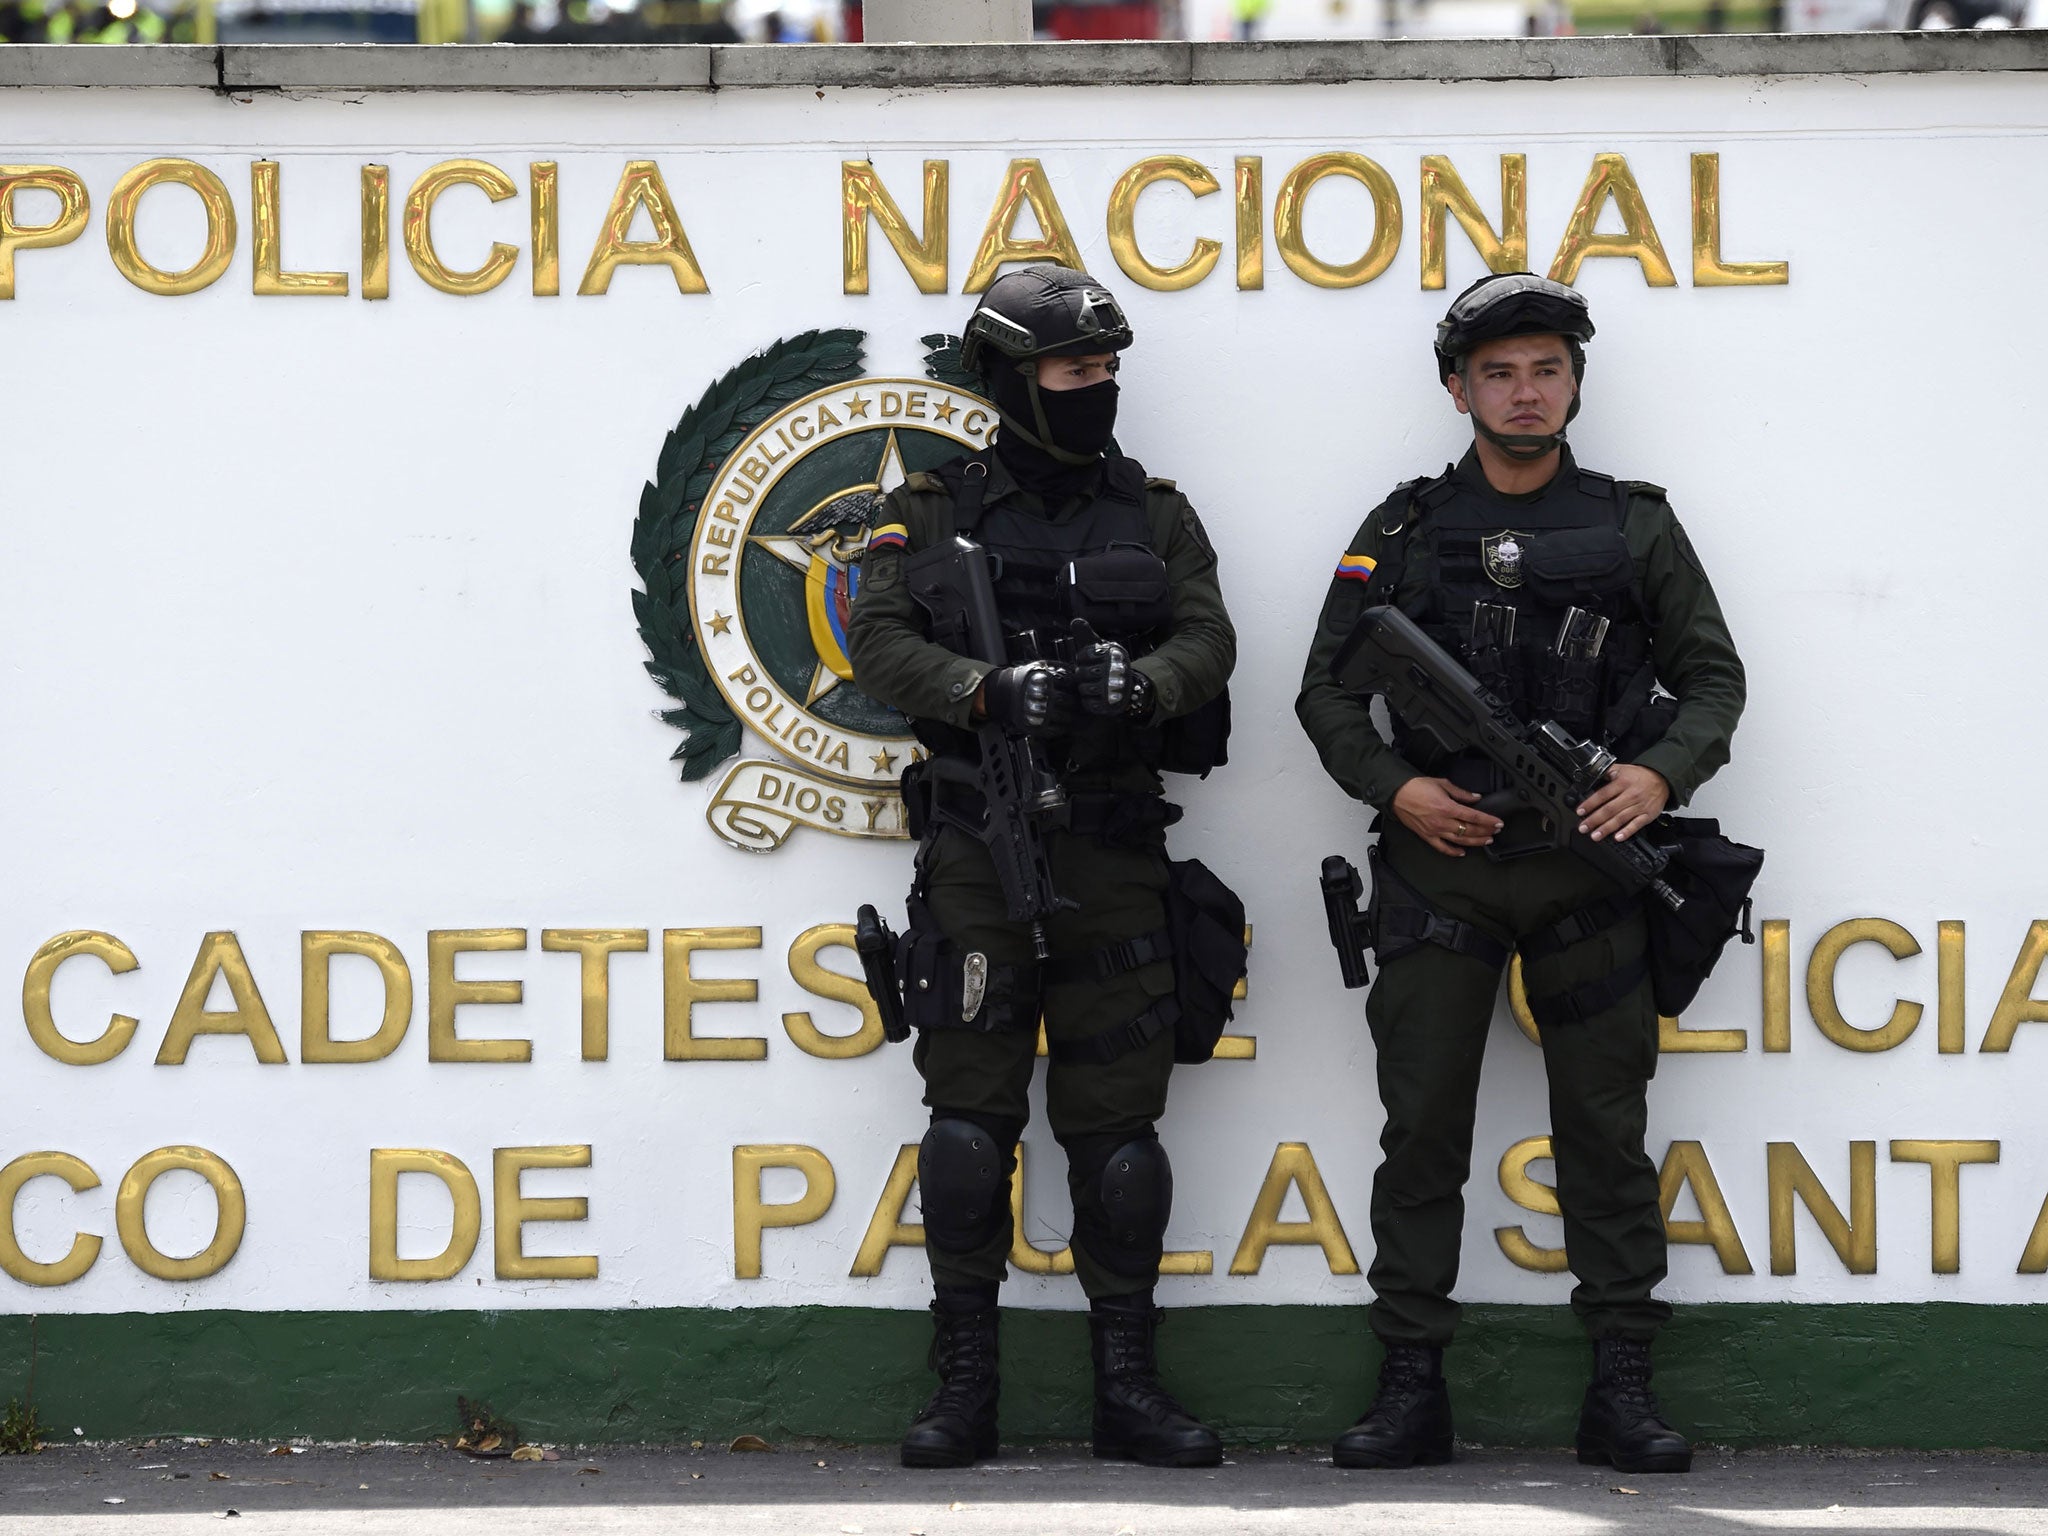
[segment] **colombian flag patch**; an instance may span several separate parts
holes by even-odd
[[[1362,584],[1369,581],[1376,567],[1376,562],[1370,557],[1360,554],[1345,554],[1338,563],[1335,572],[1335,578],[1354,580]]]
[[[903,548],[907,543],[908,532],[906,526],[901,524],[888,524],[875,529],[868,541],[867,548]]]

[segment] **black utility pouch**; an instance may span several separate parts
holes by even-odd
[[[1165,563],[1150,549],[1141,545],[1114,544],[1099,552],[1075,558],[1061,569],[1055,581],[1061,607],[1069,620],[1086,620],[1099,634],[1128,642],[1169,624],[1171,617],[1171,590]]]
[[[1156,765],[1160,770],[1204,777],[1215,768],[1228,763],[1227,751],[1232,721],[1230,696],[1227,685],[1222,691],[1194,710],[1167,720],[1160,728],[1160,755]]]
[[[1175,977],[1175,993],[1179,1008],[1175,1026],[1175,1062],[1197,1065],[1212,1058],[1217,1042],[1233,1013],[1233,993],[1246,974],[1245,909],[1242,900],[1199,860],[1170,861],[1167,904]]]
[[[921,842],[932,823],[932,787],[930,783],[928,760],[914,760],[901,771],[899,787],[904,807],[908,833],[912,839]]]
[[[1609,525],[1544,533],[1531,538],[1523,559],[1524,583],[1530,595],[1546,606],[1594,606],[1602,598],[1613,598],[1629,589],[1633,579],[1633,559],[1621,531]]]
[[[1764,851],[1723,837],[1714,819],[1664,817],[1642,835],[1673,851],[1662,877],[1685,899],[1677,911],[1653,896],[1645,901],[1653,998],[1659,1014],[1675,1018],[1690,1004],[1716,964],[1728,941],[1739,933],[1745,943],[1752,943],[1749,893],[1764,863]]]
[[[909,927],[897,942],[896,973],[903,992],[905,1020],[916,1030],[962,1026],[963,957],[940,928],[923,901],[913,895],[908,904]]]

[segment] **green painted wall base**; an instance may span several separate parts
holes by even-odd
[[[102,1439],[177,1433],[223,1437],[423,1440],[455,1430],[455,1395],[485,1399],[532,1439],[568,1442],[714,1442],[738,1433],[890,1442],[931,1387],[924,1365],[930,1323],[922,1312],[795,1307],[753,1310],[110,1314],[0,1317],[0,1399],[25,1391],[33,1338],[35,1403],[46,1423]],[[2047,1450],[2048,1307],[1888,1305],[1687,1305],[1658,1346],[1659,1388],[1673,1422],[1714,1443]],[[1359,1308],[1230,1306],[1174,1311],[1160,1337],[1165,1376],[1185,1401],[1235,1442],[1322,1441],[1358,1414],[1377,1364]],[[1481,1444],[1555,1446],[1569,1442],[1589,1350],[1565,1307],[1472,1306],[1448,1363],[1460,1437]],[[1005,1440],[1082,1439],[1088,1428],[1087,1326],[1079,1313],[1008,1311],[1003,1318]]]

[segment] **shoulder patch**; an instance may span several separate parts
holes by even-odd
[[[1676,549],[1687,566],[1704,581],[1708,580],[1706,571],[1688,535],[1682,525],[1674,517],[1671,522],[1671,533]]]
[[[1182,529],[1195,543],[1209,561],[1215,562],[1217,558],[1215,550],[1198,515],[1190,503],[1183,501],[1180,516]]]

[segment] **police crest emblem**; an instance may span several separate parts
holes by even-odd
[[[1513,530],[1504,530],[1480,539],[1482,565],[1486,575],[1498,586],[1509,589],[1518,588],[1524,581],[1524,563],[1530,536]]]
[[[997,420],[992,406],[964,386],[952,337],[927,337],[926,377],[865,376],[859,331],[810,332],[778,342],[718,380],[671,434],[635,526],[634,557],[645,590],[634,593],[635,614],[651,656],[646,668],[677,704],[660,716],[684,736],[674,755],[685,781],[707,777],[740,750],[749,731],[775,756],[747,756],[726,771],[713,790],[706,817],[721,839],[745,851],[773,851],[800,825],[850,837],[906,837],[897,780],[918,749],[902,716],[858,689],[847,650],[847,628],[865,551],[884,497],[911,473],[985,447]]]

